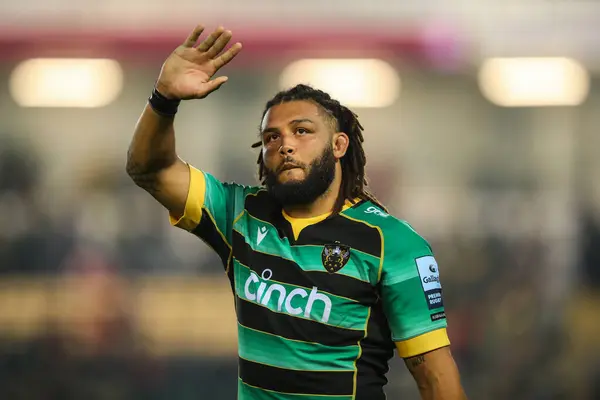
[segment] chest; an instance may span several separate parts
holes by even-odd
[[[338,309],[348,309],[353,306],[372,306],[378,299],[376,287],[380,264],[380,258],[362,251],[349,244],[347,231],[342,234],[333,226],[317,225],[305,228],[297,239],[293,237],[292,230],[275,223],[259,220],[246,213],[234,226],[232,245],[232,264],[237,295],[250,301],[268,304],[273,301],[272,307],[292,314],[318,302],[325,310],[338,304]]]
[[[234,257],[256,272],[263,273],[255,269],[271,267],[277,271],[279,279],[285,279],[284,276],[297,279],[304,275],[307,283],[314,283],[311,277],[329,278],[335,280],[335,276],[342,276],[376,285],[378,271],[380,264],[380,257],[368,253],[357,247],[356,242],[361,240],[361,230],[341,229],[332,224],[320,223],[305,227],[298,237],[286,221],[261,221],[246,213],[233,227],[234,233],[232,244]]]

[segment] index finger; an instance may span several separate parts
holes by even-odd
[[[183,44],[184,47],[193,47],[197,41],[204,29],[204,26],[200,25],[197,25],[187,38]]]

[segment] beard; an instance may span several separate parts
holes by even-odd
[[[331,145],[325,149],[323,153],[308,166],[303,164],[299,166],[304,170],[308,169],[308,173],[303,180],[295,180],[283,183],[278,180],[278,173],[270,170],[266,170],[265,181],[265,185],[270,194],[283,206],[303,206],[313,203],[327,191],[335,178],[335,168],[336,160],[333,154],[333,149]]]

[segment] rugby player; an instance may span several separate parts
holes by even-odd
[[[220,256],[234,295],[237,318],[239,365],[238,398],[244,400],[278,399],[315,400],[384,400],[388,363],[395,352],[404,358],[424,400],[465,400],[457,368],[450,351],[438,266],[428,243],[405,222],[393,217],[366,189],[362,126],[354,113],[324,92],[302,84],[277,94],[265,106],[257,144],[260,186],[246,186],[223,182],[181,160],[176,154],[174,120],[180,100],[201,99],[220,88],[228,78],[212,76],[242,50],[239,42],[224,51],[233,34],[221,27],[199,42],[203,27],[199,25],[164,62],[154,89],[136,127],[128,153],[127,172],[136,184],[147,191],[168,210],[172,224],[201,238]]]

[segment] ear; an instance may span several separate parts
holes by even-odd
[[[349,138],[347,134],[343,132],[334,133],[332,140],[333,154],[336,159],[340,159],[346,154],[349,144]]]

